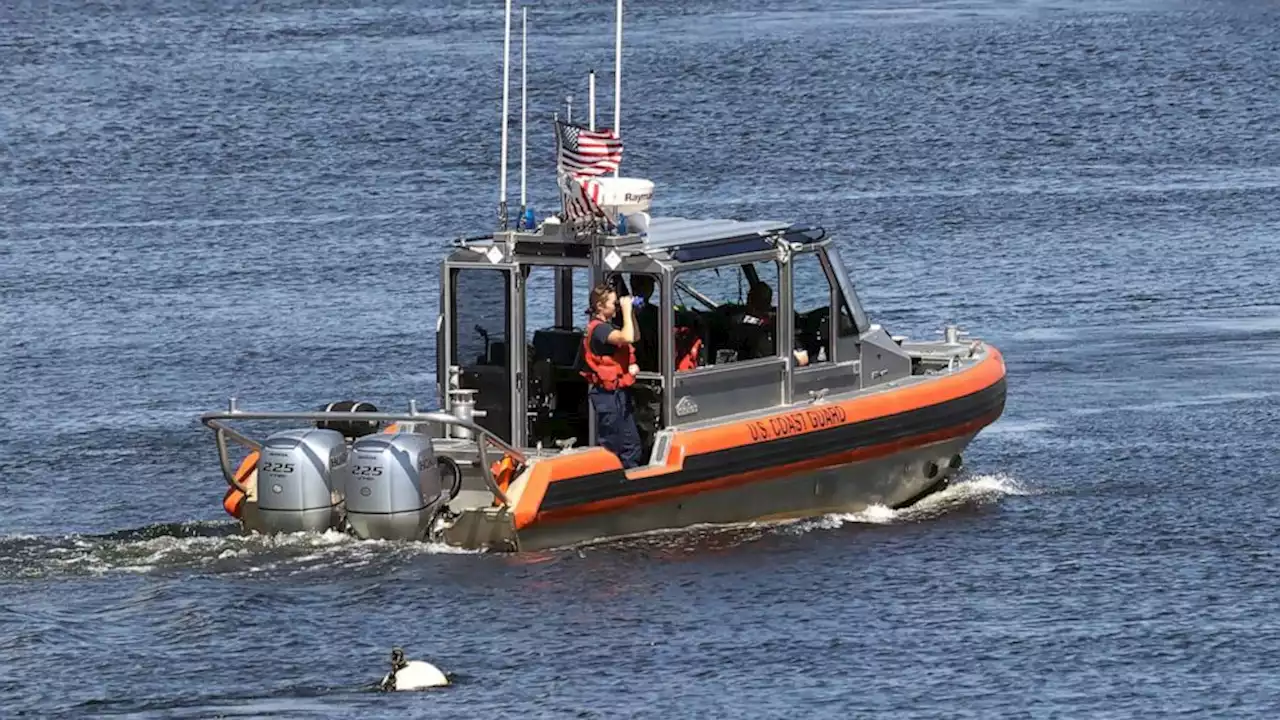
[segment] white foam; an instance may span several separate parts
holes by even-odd
[[[727,524],[697,524],[680,528],[666,528],[638,533],[622,537],[598,538],[565,546],[557,549],[582,551],[593,546],[624,546],[630,543],[655,544],[662,547],[695,545],[714,540],[718,542],[727,541],[732,545],[748,544],[772,533],[802,534],[813,531],[837,529],[847,524],[884,525],[924,520],[942,515],[954,509],[984,505],[998,501],[1001,497],[1033,494],[1022,483],[1005,474],[989,474],[962,479],[909,507],[896,510],[881,504],[873,504],[855,513],[833,513],[817,517]]]
[[[983,434],[990,435],[994,434],[1001,435],[1027,435],[1041,433],[1055,428],[1058,424],[1045,420],[1018,420],[1002,418],[983,430]]]
[[[290,574],[366,566],[389,558],[397,562],[418,555],[456,555],[483,554],[483,550],[467,550],[436,542],[364,540],[332,530],[321,533],[296,533],[273,535],[176,536],[168,535],[138,539],[67,536],[52,538],[23,535],[5,536],[0,539],[48,546],[28,549],[25,567],[15,568],[19,576],[28,577],[65,573],[103,575],[111,573],[141,574],[178,569],[207,569],[238,574]],[[886,525],[924,520],[960,508],[990,504],[1004,497],[1032,494],[1023,484],[1006,474],[986,474],[965,478],[907,508],[895,510],[877,503],[854,513],[835,513],[810,519],[744,523],[733,525],[701,525],[680,529],[662,529],[641,536],[703,537],[732,535],[734,544],[748,543],[775,532],[804,532],[835,529],[847,524]],[[583,547],[602,542],[596,539],[568,547]]]
[[[418,555],[449,554],[480,554],[481,550],[465,550],[434,542],[361,540],[341,532],[331,530],[321,533],[296,533],[273,535],[180,536],[170,535],[136,539],[83,536],[48,538],[8,536],[0,539],[19,540],[45,546],[31,549],[26,555],[29,559],[19,571],[23,576],[67,573],[101,575],[112,573],[146,573],[164,570],[214,568],[219,572],[254,573],[274,571],[293,572],[314,572],[337,567],[362,567],[390,558],[399,560]]]
[[[914,505],[896,510],[876,503],[857,513],[835,513],[802,523],[802,530],[834,529],[847,524],[866,524],[883,525],[927,519],[964,506],[986,505],[1006,496],[1019,496],[1031,494],[1027,488],[1012,477],[1003,474],[979,475],[953,483],[941,491],[925,497]]]

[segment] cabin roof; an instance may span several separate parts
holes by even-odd
[[[674,216],[652,217],[644,233],[633,232],[622,235],[604,234],[595,236],[593,241],[601,246],[617,248],[625,254],[643,254],[669,262],[694,262],[711,258],[766,251],[773,247],[773,237],[781,234],[787,242],[804,244],[821,243],[828,237],[824,229],[817,226],[798,225],[789,221],[771,220],[693,219]],[[505,237],[515,244],[515,254],[543,257],[585,258],[593,242],[570,232],[544,225],[537,232],[505,231],[492,235],[459,239],[460,244],[480,253]]]
[[[642,236],[639,243],[631,247],[647,254],[677,262],[694,262],[718,257],[767,251],[773,248],[772,237],[781,233],[787,242],[808,244],[822,242],[827,236],[823,228],[797,225],[790,222],[769,220],[741,221],[722,219],[699,220],[676,217],[652,218],[646,235]]]
[[[792,227],[793,223],[789,221],[762,220],[756,221],[742,221],[726,219],[691,219],[671,216],[652,218],[643,244],[648,249],[664,249],[750,236],[769,234]]]

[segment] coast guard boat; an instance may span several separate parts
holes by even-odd
[[[962,452],[978,432],[1001,415],[1005,401],[1005,367],[999,350],[948,325],[939,340],[923,341],[894,336],[868,317],[830,235],[822,228],[788,220],[652,217],[654,183],[616,175],[622,147],[618,131],[620,72],[615,72],[615,128],[594,128],[594,74],[589,79],[592,107],[586,127],[556,118],[562,212],[537,222],[524,203],[512,228],[502,201],[498,230],[458,241],[443,259],[436,343],[439,410],[387,412],[357,401],[336,402],[318,411],[250,411],[237,405],[200,417],[213,431],[225,481],[224,507],[248,533],[345,530],[363,538],[435,541],[468,549],[535,550],[691,525],[771,521],[863,510],[871,504],[902,507],[942,488],[962,466]],[[582,360],[587,290],[604,281],[637,298],[637,373],[632,390],[647,463],[625,470],[616,455],[597,444]],[[746,316],[766,326],[771,349],[751,352],[734,335]],[[296,424],[258,440],[236,427],[252,420]],[[504,58],[502,191],[505,199],[508,63]],[[238,463],[232,457],[232,442],[249,451]],[[504,53],[510,54],[510,0]]]

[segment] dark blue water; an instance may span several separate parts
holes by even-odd
[[[0,7],[0,705],[5,716],[56,717],[944,717],[1275,717],[1280,710],[1280,615],[1275,587],[1280,509],[1280,133],[1280,9],[1272,2],[836,2],[629,2],[623,111],[627,173],[655,180],[657,214],[796,218],[833,229],[873,317],[895,332],[927,335],[954,320],[1003,349],[1011,372],[1007,412],[972,445],[963,482],[921,507],[763,527],[695,531],[525,556],[487,556],[326,536],[238,538],[218,505],[223,489],[210,434],[194,418],[236,394],[248,408],[305,408],[353,396],[393,409],[432,399],[437,264],[451,237],[491,229],[497,211],[501,2],[16,2]],[[581,116],[587,67],[600,70],[601,107],[612,108],[612,4],[559,1],[531,5],[530,197],[544,212],[553,204],[551,115],[570,92]],[[458,674],[458,685],[441,693],[367,693],[396,643]],[[511,194],[518,205],[518,144],[512,144]]]

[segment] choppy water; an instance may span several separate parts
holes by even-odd
[[[895,332],[927,334],[956,319],[1003,349],[1011,372],[1007,413],[972,445],[963,482],[920,507],[775,525],[689,531],[514,557],[327,536],[239,538],[223,516],[212,439],[193,418],[236,394],[250,407],[309,407],[352,396],[392,408],[432,397],[436,263],[451,237],[489,229],[495,212],[501,33],[500,2],[412,3],[9,3],[0,8],[0,594],[0,714],[37,717],[235,717],[510,716],[1275,717],[1280,709],[1280,613],[1276,609],[1280,305],[1280,9],[1270,2],[978,2],[629,2],[623,113],[628,172],[655,179],[660,213],[808,219],[836,231],[872,315]],[[531,198],[544,209],[552,203],[549,115],[568,91],[582,113],[586,67],[601,69],[602,107],[611,107],[611,10],[559,0],[531,5]],[[394,697],[368,691],[395,643],[459,675],[456,688]]]

